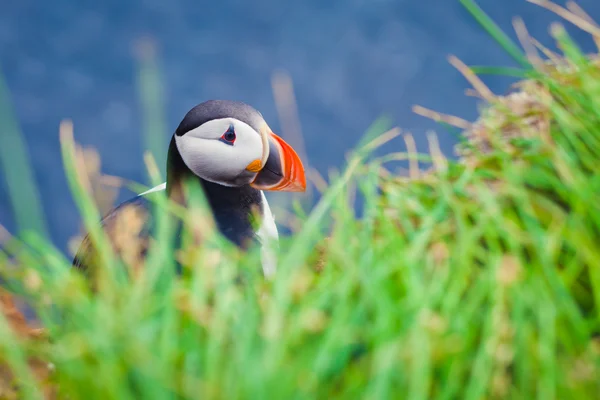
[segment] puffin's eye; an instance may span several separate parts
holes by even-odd
[[[236,139],[236,135],[235,132],[233,125],[230,125],[227,131],[221,136],[220,140],[225,143],[229,145],[233,145]]]

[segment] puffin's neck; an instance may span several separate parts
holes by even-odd
[[[183,182],[190,179],[199,182],[204,191],[205,196],[212,211],[218,228],[223,235],[235,244],[241,247],[246,247],[251,241],[255,239],[255,235],[251,220],[253,213],[258,213],[262,218],[262,196],[260,191],[247,185],[240,187],[229,187],[207,181],[194,174],[185,164],[176,146],[173,135],[169,148],[167,164],[167,195],[176,201],[185,204],[183,192]]]

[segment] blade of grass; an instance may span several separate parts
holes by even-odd
[[[48,237],[48,233],[39,194],[32,169],[24,138],[15,117],[15,113],[10,100],[9,91],[3,75],[0,71],[0,162],[6,182],[9,196],[16,222],[18,232],[33,231],[44,237]]]
[[[461,3],[494,40],[518,63],[523,67],[527,69],[531,69],[531,65],[521,50],[473,0],[460,0]]]
[[[468,67],[477,75],[493,75],[513,77],[522,79],[527,77],[527,73],[523,69],[506,67],[482,66],[472,66]]]
[[[91,195],[84,186],[85,175],[85,171],[78,171],[75,156],[75,144],[73,134],[73,126],[71,121],[66,120],[60,123],[60,139],[63,162],[68,183],[84,222],[85,227],[89,235],[99,262],[100,272],[113,278],[118,265],[111,246],[107,236],[100,224],[101,217],[96,207]],[[108,288],[112,287],[109,283]]]
[[[166,166],[166,155],[165,148],[168,130],[166,124],[164,98],[161,75],[156,54],[156,45],[151,39],[144,39],[139,42],[136,47],[137,59],[137,81],[138,97],[142,107],[143,136],[144,150],[150,152],[157,164],[161,175],[165,176]],[[153,179],[149,177],[150,181]]]

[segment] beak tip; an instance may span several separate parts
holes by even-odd
[[[304,172],[302,175],[302,179],[298,186],[300,192],[305,192],[306,190],[306,182]]]
[[[296,161],[301,167],[294,177],[289,183],[289,191],[298,192],[306,192],[306,178],[303,166],[301,161],[298,156]]]
[[[306,190],[306,184],[304,183],[297,183],[299,184],[291,185],[290,187],[290,191],[295,192],[305,192]]]

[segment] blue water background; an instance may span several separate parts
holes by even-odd
[[[156,41],[164,80],[166,113],[169,132],[165,132],[165,148],[172,131],[189,108],[205,99],[222,98],[244,100],[259,109],[275,131],[281,130],[271,89],[271,74],[278,68],[288,71],[293,80],[310,165],[324,173],[343,164],[345,153],[354,146],[371,123],[384,113],[392,117],[394,123],[415,134],[419,150],[426,151],[425,133],[430,129],[438,130],[443,150],[450,155],[455,138],[428,120],[411,113],[411,105],[419,104],[471,120],[477,115],[476,101],[462,94],[468,86],[463,77],[446,62],[447,54],[455,54],[468,64],[515,66],[515,62],[500,49],[456,0],[356,0],[334,1],[314,0],[294,1],[269,0],[253,1],[180,1],[132,0],[128,1],[0,0],[0,66],[6,78],[30,154],[52,238],[63,250],[67,239],[77,231],[79,220],[62,171],[58,137],[59,120],[72,117],[78,142],[96,147],[102,156],[103,172],[139,181],[145,180],[142,151],[140,108],[136,93],[134,44],[146,36]],[[480,0],[480,5],[514,38],[510,20],[517,15],[523,16],[532,35],[551,47],[548,25],[560,18],[522,0]],[[11,230],[15,228],[5,182],[0,178],[0,222]],[[488,76],[485,81],[497,94],[506,92],[511,79]],[[600,21],[600,1],[581,0],[579,4]],[[594,49],[589,36],[576,29],[568,30],[587,51]],[[405,150],[399,139],[381,150],[387,152]]]

